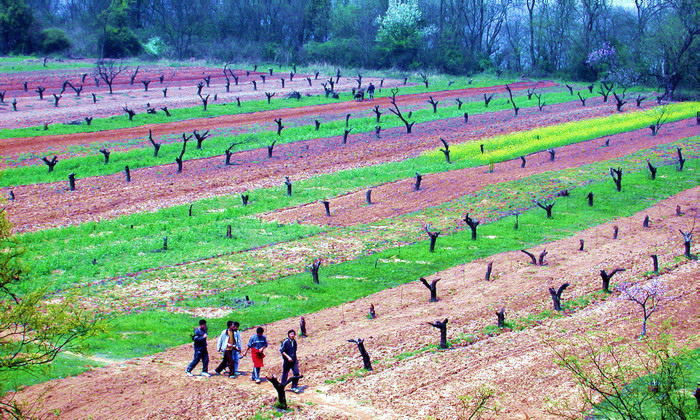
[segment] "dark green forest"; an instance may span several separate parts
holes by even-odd
[[[581,80],[607,79],[623,86],[638,84],[656,85],[672,96],[679,86],[697,88],[700,63],[700,0],[0,0],[0,54],[60,55],[65,57],[206,59],[235,62],[269,61],[288,64],[325,63],[344,67],[393,68],[404,70],[430,69],[451,74],[470,74],[480,72],[508,72],[536,77],[549,76]]]

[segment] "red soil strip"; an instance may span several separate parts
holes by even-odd
[[[145,137],[151,129],[154,136],[177,134],[194,130],[210,130],[245,125],[269,123],[276,118],[288,119],[318,116],[327,113],[348,113],[359,110],[365,111],[376,105],[386,107],[390,105],[389,98],[376,98],[375,100],[362,102],[353,101],[276,110],[187,120],[161,124],[152,124],[128,128],[90,133],[5,139],[0,141],[0,155],[5,156],[34,151],[34,152],[62,146],[88,144],[94,142],[104,142]],[[463,89],[459,90],[402,95],[397,97],[401,106],[423,103],[431,96],[441,100],[460,97],[477,96],[486,93],[506,92],[502,85],[492,87]],[[555,83],[547,81],[540,82],[520,82],[509,85],[515,90],[553,87]],[[316,93],[321,88],[315,87]],[[118,107],[121,114],[121,103]]]
[[[477,191],[490,184],[505,182],[526,177],[546,171],[557,171],[624,156],[639,150],[700,134],[700,128],[691,120],[683,120],[664,126],[663,132],[654,138],[647,128],[606,137],[610,142],[610,147],[604,147],[601,140],[588,141],[557,148],[555,161],[551,162],[549,153],[545,151],[528,156],[526,167],[522,169],[520,158],[496,164],[492,174],[485,166],[451,171],[423,176],[420,191],[414,191],[415,177],[372,187],[372,206],[367,206],[365,200],[365,190],[350,193],[330,200],[331,217],[327,217],[321,204],[316,202],[268,213],[262,219],[284,223],[305,223],[318,225],[347,226],[364,223],[369,223],[438,205]]]
[[[658,254],[662,264],[675,268],[659,277],[670,296],[679,296],[654,314],[650,335],[656,334],[664,321],[673,323],[672,336],[693,348],[698,345],[700,302],[696,279],[700,264],[695,260],[676,267],[673,259],[683,251],[677,228],[692,225],[700,190],[696,188],[677,195],[631,217],[615,220],[546,245],[549,252],[547,266],[533,267],[520,252],[508,252],[439,272],[439,302],[429,304],[427,290],[416,282],[389,289],[344,305],[305,315],[310,336],[298,339],[304,391],[301,395],[288,394],[288,401],[298,410],[285,416],[297,418],[457,418],[460,411],[459,395],[474,394],[485,383],[500,391],[495,396],[502,409],[498,419],[555,418],[544,411],[546,397],[573,401],[577,396],[571,378],[554,367],[553,356],[542,341],[544,337],[567,340],[594,331],[607,331],[615,337],[634,342],[642,321],[638,307],[613,296],[606,300],[518,332],[505,332],[494,337],[480,336],[476,343],[438,352],[424,352],[398,361],[395,356],[437,343],[438,333],[426,322],[449,317],[448,339],[475,332],[495,322],[495,309],[505,306],[507,321],[552,308],[546,287],[559,285],[565,279],[572,284],[563,295],[567,301],[600,289],[599,270],[622,266],[628,270],[615,276],[615,281],[642,280],[650,265],[649,249]],[[249,417],[274,403],[275,393],[270,384],[256,385],[245,376],[232,381],[226,377],[190,378],[182,372],[192,356],[191,343],[155,355],[117,363],[76,376],[33,386],[13,395],[19,401],[42,401],[37,417],[48,417],[55,411],[68,418],[195,418],[204,412],[213,417]],[[350,375],[362,366],[356,347],[345,340],[359,337],[364,338],[376,370],[357,377]],[[278,343],[289,329],[299,325],[296,317],[264,325],[269,342]],[[263,374],[280,374],[280,358],[274,344],[268,349]],[[209,343],[212,369],[221,359],[212,346],[223,326],[212,321]],[[494,262],[494,282],[482,281],[486,261]],[[619,240],[608,240],[613,224],[621,227]],[[370,321],[366,316],[370,304],[374,304],[379,318]],[[251,368],[250,358],[242,359],[240,369],[247,374]],[[640,227],[645,214],[651,217],[651,228]],[[579,238],[585,240],[587,252],[577,252]],[[345,374],[347,380],[331,385],[323,383],[329,379],[337,380]],[[675,216],[676,204],[687,210],[684,216]],[[140,340],[136,333],[127,339]],[[247,340],[250,329],[242,334]]]
[[[183,174],[175,174],[175,164],[153,167],[132,171],[132,183],[125,183],[122,174],[118,174],[77,180],[77,191],[67,191],[67,182],[12,187],[17,199],[7,203],[6,208],[17,231],[21,232],[116,217],[120,215],[151,211],[208,197],[238,193],[259,188],[281,185],[284,175],[295,181],[337,171],[415,157],[438,146],[440,136],[454,145],[475,139],[577,120],[615,114],[615,107],[596,98],[588,107],[581,107],[574,103],[557,104],[540,113],[536,108],[525,110],[516,119],[510,110],[475,116],[466,126],[460,118],[421,124],[414,127],[414,134],[408,136],[403,128],[387,129],[379,140],[371,132],[350,137],[347,145],[341,145],[341,137],[309,140],[276,146],[274,159],[266,160],[266,150],[261,149],[237,153],[233,158],[237,165],[225,167],[222,157],[185,161]],[[665,126],[657,140],[664,138]]]
[[[41,125],[45,123],[82,123],[85,117],[101,118],[117,115],[124,115],[123,106],[127,106],[140,114],[146,113],[147,108],[152,107],[161,113],[160,108],[197,107],[201,106],[201,101],[197,93],[197,83],[204,83],[202,78],[207,75],[212,75],[210,86],[204,86],[202,92],[203,96],[210,95],[210,104],[235,102],[237,96],[244,102],[251,100],[263,100],[265,91],[276,93],[276,98],[285,97],[294,90],[304,95],[314,95],[323,93],[320,80],[314,82],[309,86],[304,75],[296,75],[293,81],[288,81],[288,75],[283,74],[267,77],[267,81],[263,84],[259,73],[251,73],[249,77],[241,70],[234,70],[239,76],[239,84],[235,85],[231,77],[230,92],[226,92],[225,80],[220,69],[200,68],[190,68],[184,73],[173,73],[171,67],[162,85],[157,79],[158,72],[150,78],[139,73],[134,85],[129,84],[130,75],[120,75],[113,86],[114,93],[109,95],[107,87],[103,82],[97,88],[93,82],[83,85],[81,96],[77,96],[71,87],[67,87],[65,92],[61,93],[63,83],[66,79],[79,88],[81,79],[79,73],[54,80],[49,80],[50,85],[42,82],[36,83],[47,88],[42,101],[34,90],[36,85],[31,85],[30,92],[17,92],[27,96],[18,100],[18,111],[13,111],[10,99],[0,105],[0,128],[15,128]],[[341,79],[336,90],[350,90],[355,83],[351,79]],[[385,88],[401,85],[401,80],[388,79],[384,83]],[[151,80],[148,92],[144,91],[141,80]],[[53,94],[62,95],[58,107],[54,106]],[[367,78],[366,82],[380,83],[377,78]],[[253,89],[252,80],[257,80],[258,90]],[[281,76],[287,80],[283,89],[280,80]],[[166,99],[162,91],[164,87],[168,89]],[[93,103],[92,94],[97,95],[97,102]]]

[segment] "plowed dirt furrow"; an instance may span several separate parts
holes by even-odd
[[[286,119],[318,116],[327,113],[347,113],[358,110],[367,110],[376,105],[386,107],[390,105],[389,98],[384,97],[362,102],[353,101],[276,110],[188,120],[162,124],[151,124],[135,127],[89,133],[81,133],[66,135],[4,139],[0,141],[0,155],[6,156],[25,152],[45,150],[50,147],[55,147],[122,140],[144,137],[152,130],[154,136],[158,136],[192,131],[194,129],[202,130],[217,129],[253,124],[268,123],[276,118]],[[442,100],[452,98],[472,96],[488,93],[505,92],[504,86],[461,89],[457,90],[403,95],[397,97],[398,103],[402,106],[425,102],[431,96]],[[555,83],[548,81],[538,82],[519,82],[511,85],[513,90],[553,87]]]
[[[507,320],[514,320],[552,307],[547,288],[566,281],[572,283],[564,295],[564,302],[600,289],[599,269],[626,268],[613,281],[645,281],[650,265],[649,250],[659,255],[664,273],[660,276],[670,296],[678,296],[654,315],[650,334],[658,332],[662,321],[673,322],[673,336],[684,341],[700,328],[700,293],[697,278],[700,262],[674,258],[683,252],[677,228],[692,225],[698,216],[698,187],[663,201],[639,213],[586,230],[572,237],[546,244],[549,253],[546,266],[531,266],[519,252],[508,252],[436,273],[440,279],[437,303],[429,303],[427,290],[418,281],[380,292],[365,298],[305,316],[310,336],[299,339],[303,394],[288,396],[289,401],[298,411],[287,416],[302,418],[422,418],[429,416],[454,419],[460,412],[459,396],[473,394],[481,385],[489,384],[498,390],[497,399],[503,411],[495,418],[552,418],[544,411],[545,397],[571,399],[576,397],[570,378],[554,368],[553,356],[542,342],[544,338],[568,338],[599,328],[633,341],[641,325],[639,308],[613,296],[521,331],[505,332],[494,337],[478,334],[480,329],[495,322],[494,310],[505,306]],[[14,396],[20,401],[42,400],[42,413],[60,412],[63,418],[149,417],[154,418],[218,416],[245,417],[274,402],[275,393],[269,384],[256,385],[244,376],[234,380],[224,377],[186,377],[183,370],[191,355],[191,345],[184,345],[156,355],[115,364],[73,377],[32,386]],[[270,345],[263,374],[279,374],[280,365],[277,345],[288,329],[296,327],[299,318],[291,318],[264,326]],[[434,353],[419,350],[438,341],[438,333],[426,322],[448,317],[448,338],[455,341],[461,334],[476,334],[475,344],[457,344],[453,349]],[[355,346],[345,340],[364,337],[375,368],[371,373],[357,372],[362,365]],[[221,358],[212,350],[221,326],[211,323],[210,328],[211,371]],[[495,274],[491,282],[482,281],[486,261],[494,262]],[[365,317],[370,304],[374,304],[379,317],[372,320]],[[619,240],[608,239],[613,225],[621,226]],[[240,368],[244,373],[250,372],[250,359],[243,358]],[[652,227],[642,228],[641,220],[649,214]],[[586,240],[586,252],[577,251],[579,238]],[[676,204],[684,208],[684,215],[675,215]],[[403,358],[395,358],[405,352],[415,352]],[[696,337],[689,345],[699,345]]]
[[[545,151],[527,157],[526,167],[521,169],[521,160],[517,159],[496,164],[492,173],[487,167],[468,168],[423,176],[420,191],[414,191],[415,178],[409,178],[394,182],[372,187],[372,205],[366,206],[365,190],[355,192],[330,199],[331,217],[326,216],[324,209],[316,202],[268,213],[262,219],[284,223],[304,223],[320,225],[345,226],[372,222],[438,205],[479,190],[487,185],[514,180],[546,171],[561,170],[628,155],[638,150],[674,141],[686,137],[700,134],[700,128],[690,119],[667,125],[668,129],[658,136],[651,136],[647,128],[606,137],[610,145],[606,147],[603,141],[590,141],[563,147],[556,149],[555,161],[551,161],[549,152]]]
[[[281,185],[284,176],[290,176],[293,181],[333,172],[414,157],[439,145],[439,137],[445,138],[453,145],[474,139],[582,119],[611,115],[615,109],[599,100],[584,109],[572,103],[558,105],[543,113],[531,109],[515,118],[507,111],[485,114],[465,127],[461,119],[442,120],[416,126],[412,135],[407,135],[402,128],[389,129],[380,139],[369,133],[353,136],[346,145],[341,145],[341,138],[328,138],[297,142],[278,146],[272,159],[266,159],[266,151],[259,149],[236,154],[233,161],[240,164],[225,167],[222,157],[185,161],[183,174],[176,174],[175,165],[165,165],[132,171],[132,182],[125,183],[121,174],[77,180],[77,191],[67,191],[67,183],[39,184],[12,188],[17,199],[8,203],[7,209],[15,228],[19,232],[104,219],[144,211],[151,211],[208,197],[237,193],[253,189]]]

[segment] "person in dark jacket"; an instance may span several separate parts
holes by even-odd
[[[295,339],[296,335],[295,330],[288,330],[288,337],[281,343],[280,352],[283,358],[283,370],[281,379],[281,383],[286,383],[290,370],[292,371],[293,375],[291,382],[292,385],[291,390],[296,393],[300,392],[298,385],[298,381],[301,376],[300,374],[297,353],[297,343]]]
[[[206,320],[199,320],[199,327],[195,328],[192,338],[194,345],[194,354],[192,362],[187,366],[186,370],[187,376],[193,376],[192,371],[197,364],[201,361],[202,363],[202,376],[208,377],[211,376],[208,372],[209,359],[207,345],[207,327]]]
[[[373,99],[374,97],[375,90],[375,86],[370,82],[368,89],[367,87],[367,92],[369,96],[369,99]]]

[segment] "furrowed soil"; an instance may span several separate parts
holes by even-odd
[[[206,118],[191,119],[160,124],[148,124],[134,127],[88,133],[7,139],[0,141],[0,155],[7,156],[25,152],[33,152],[45,150],[50,147],[56,147],[123,140],[144,137],[152,130],[154,137],[191,131],[192,129],[205,130],[226,128],[244,125],[269,123],[276,118],[289,119],[311,117],[328,113],[347,113],[355,111],[364,111],[376,105],[386,107],[390,105],[390,98],[383,97],[368,101],[353,101],[322,105],[318,105],[242,114],[237,114]],[[430,92],[396,96],[402,107],[417,104],[424,104],[431,96],[443,100],[452,98],[478,96],[487,93],[506,92],[502,85],[483,88],[472,88],[438,92]],[[310,87],[303,81],[304,86],[296,86],[297,82],[287,84],[285,89],[264,89],[277,93],[277,97],[283,98],[293,90],[297,90],[304,95],[308,93],[315,95],[323,94],[323,89],[318,82],[315,87]],[[247,91],[248,87],[240,87],[241,91],[226,93],[219,93],[221,101],[228,103],[235,101],[235,97],[247,93],[246,99],[264,100],[266,95],[261,91]],[[47,121],[47,117],[36,117],[42,113],[32,110],[25,116],[17,116],[17,121],[21,121],[23,126],[31,126],[40,125]],[[510,85],[514,91],[537,88],[546,88],[556,86],[554,82],[544,81],[536,82],[521,82]],[[111,97],[109,108],[112,112],[107,115],[123,114],[124,98]],[[70,106],[67,111],[75,114],[73,120],[81,120],[86,116],[99,116]],[[190,100],[178,106],[200,105],[201,101],[195,94],[196,88],[192,87],[187,94],[187,98],[193,98],[197,101]],[[157,109],[165,105],[148,96],[142,99],[143,104],[149,103]],[[386,88],[397,85],[398,81],[385,81]],[[130,101],[129,106],[141,114],[146,110],[132,106]],[[46,112],[56,113],[62,108],[49,108]],[[346,81],[345,90],[352,89],[352,83]],[[7,116],[12,110],[0,113],[0,117]],[[377,79],[367,79],[367,83],[372,82],[379,84]],[[41,119],[31,123],[26,118]]]
[[[305,223],[318,225],[347,226],[372,222],[438,205],[476,191],[488,185],[518,179],[546,171],[561,170],[627,155],[639,150],[674,141],[684,137],[700,134],[700,130],[693,120],[687,119],[668,125],[669,130],[662,136],[651,136],[647,128],[556,148],[555,160],[551,161],[550,154],[546,151],[527,156],[526,168],[522,168],[520,158],[496,164],[492,173],[484,166],[451,171],[423,176],[420,191],[414,191],[415,177],[372,187],[372,205],[366,206],[365,190],[355,192],[330,199],[331,218],[327,216],[318,202],[275,211],[262,216],[263,220],[284,223]],[[609,141],[609,146],[605,146],[605,141]]]
[[[221,157],[185,161],[183,174],[176,174],[175,164],[132,170],[132,182],[124,183],[123,174],[77,179],[77,191],[67,191],[67,182],[12,187],[17,199],[8,203],[6,208],[17,232],[22,232],[104,219],[137,212],[151,211],[204,198],[280,185],[286,175],[294,181],[328,173],[415,157],[438,146],[440,136],[452,144],[464,143],[475,139],[583,119],[615,114],[615,107],[596,98],[585,108],[572,103],[555,105],[543,112],[532,109],[524,110],[517,119],[508,111],[484,114],[465,125],[461,118],[434,121],[416,126],[412,135],[407,135],[402,127],[387,129],[379,140],[372,132],[351,136],[346,145],[341,144],[341,136],[290,143],[277,146],[272,159],[267,159],[265,148],[236,153],[231,161],[236,165],[226,166]],[[654,141],[670,141],[697,133],[697,128],[676,123],[665,127]],[[631,136],[630,143],[641,141],[639,148],[650,140],[642,136]]]
[[[202,96],[211,95],[211,104],[235,102],[237,96],[243,101],[264,100],[266,91],[276,93],[276,98],[283,97],[294,91],[305,94],[323,94],[322,80],[314,81],[311,87],[305,79],[314,75],[297,74],[291,82],[288,73],[274,73],[250,72],[240,69],[231,69],[239,79],[237,86],[231,75],[229,92],[226,92],[226,81],[221,68],[199,67],[155,67],[147,66],[141,68],[132,85],[131,76],[135,68],[130,67],[116,77],[113,84],[113,94],[109,94],[109,87],[101,79],[97,87],[94,77],[98,77],[94,69],[17,73],[4,75],[0,89],[7,91],[6,101],[0,104],[0,128],[14,128],[61,123],[82,122],[85,117],[100,118],[125,114],[122,107],[127,106],[140,114],[146,113],[146,108],[153,107],[160,113],[162,107],[172,108],[201,106],[202,102],[197,94],[197,83],[203,83]],[[339,89],[349,91],[356,83],[353,79],[341,78]],[[385,88],[397,86],[403,82],[387,78],[384,82]],[[371,82],[379,85],[379,78],[365,78],[367,84]],[[18,108],[15,112],[11,104],[13,98],[17,98]],[[40,86],[45,89],[42,100],[36,90]],[[211,76],[209,87],[203,82],[206,76]],[[57,107],[54,102],[54,94],[61,97]],[[143,81],[151,81],[147,92],[144,87]],[[74,88],[68,86],[63,90],[63,82],[69,82]],[[28,81],[28,90],[24,91],[23,81]],[[253,79],[258,83],[258,91],[253,88]],[[262,83],[261,75],[266,75],[266,83]],[[283,89],[280,78],[286,78]],[[159,80],[160,74],[164,76],[163,84]],[[82,88],[80,95],[74,90]],[[88,74],[83,82],[82,74]],[[92,94],[97,95],[94,103]],[[162,92],[167,89],[167,96]]]
[[[700,263],[682,258],[682,242],[677,229],[687,229],[698,221],[700,187],[683,192],[633,216],[616,220],[544,246],[549,252],[546,266],[531,266],[520,252],[507,252],[437,273],[439,302],[428,303],[428,290],[416,281],[353,302],[305,316],[310,336],[299,339],[303,394],[287,394],[292,409],[285,418],[425,418],[456,418],[461,412],[459,396],[472,395],[485,383],[497,389],[496,399],[502,408],[495,419],[555,418],[544,410],[546,398],[576,400],[576,394],[571,377],[556,368],[544,339],[568,339],[600,328],[623,339],[634,340],[642,323],[639,308],[619,298],[616,292],[575,311],[566,311],[560,316],[541,320],[521,331],[505,331],[493,336],[478,332],[495,321],[494,311],[505,306],[507,320],[514,320],[552,308],[547,289],[571,282],[563,297],[564,302],[600,290],[599,269],[627,268],[612,281],[649,281],[650,253],[658,254],[662,265],[661,279],[669,296],[677,297],[653,316],[650,334],[657,333],[663,320],[673,323],[672,335],[694,348],[700,344],[695,334],[700,326],[700,293],[697,280]],[[276,395],[270,384],[255,385],[245,376],[234,380],[223,376],[209,378],[184,376],[184,368],[191,358],[191,345],[184,345],[156,355],[113,364],[73,377],[32,386],[13,396],[23,402],[40,401],[42,408],[36,415],[44,418],[59,412],[62,418],[159,418],[244,417],[271,411]],[[279,374],[280,364],[277,348],[287,329],[298,326],[296,317],[265,326],[270,345],[263,374]],[[425,347],[437,343],[439,333],[426,322],[449,317],[448,337],[454,344],[450,350],[436,351]],[[361,362],[355,346],[346,339],[363,338],[374,363],[374,372],[360,372]],[[486,262],[494,262],[494,275],[489,283],[483,280]],[[220,359],[214,351],[214,338],[209,343],[212,370]],[[371,320],[366,315],[370,304],[374,304],[379,318]],[[614,224],[621,228],[618,240],[609,239]],[[240,370],[250,372],[250,360],[244,357]],[[651,228],[642,228],[642,220],[647,214],[651,219]],[[209,335],[217,337],[222,326],[212,325]],[[578,239],[585,239],[586,251],[578,251]],[[684,215],[675,215],[676,205],[681,205]],[[467,334],[473,335],[471,340],[460,339]]]

